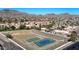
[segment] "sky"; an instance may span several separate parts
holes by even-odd
[[[0,8],[0,10],[7,9],[14,10],[27,13],[32,14],[56,14],[67,13],[75,15],[79,15],[79,8]]]

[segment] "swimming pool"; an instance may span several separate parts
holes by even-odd
[[[54,40],[52,40],[49,38],[45,38],[36,42],[34,42],[37,46],[41,47],[49,44],[54,42]]]

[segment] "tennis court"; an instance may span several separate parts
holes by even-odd
[[[41,40],[40,40],[36,42],[34,42],[37,46],[41,47],[55,42],[54,41],[54,40],[49,39],[51,38],[46,38]]]
[[[53,43],[54,43],[54,40],[49,38],[43,38],[43,39],[36,37],[32,38],[29,38],[25,40],[29,42],[29,43],[33,43],[40,47]]]
[[[54,49],[60,45],[64,44],[64,41],[57,40],[54,38],[55,37],[51,35],[51,37],[49,34],[45,34],[44,32],[44,34],[39,31],[25,30],[21,30],[17,31],[12,31],[6,32],[4,33],[9,33],[15,38],[11,40],[13,40],[26,49],[33,50],[47,49]]]

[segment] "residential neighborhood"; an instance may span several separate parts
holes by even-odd
[[[41,15],[43,14],[39,15],[41,14],[37,15],[38,14],[31,14],[19,11],[6,9],[2,9],[1,11],[0,9],[0,50],[71,50],[69,49],[73,50],[77,49],[78,50],[79,48],[79,44],[78,46],[79,42],[79,15],[75,15],[67,13],[54,14],[50,13],[52,14],[47,14]],[[73,47],[74,46],[76,47]]]

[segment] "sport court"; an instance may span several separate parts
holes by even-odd
[[[48,35],[44,33],[39,32],[41,31],[31,30],[22,30],[18,31],[15,31],[11,32],[13,31],[7,33],[13,34],[11,35],[15,38],[11,40],[13,40],[26,49],[31,50],[51,50],[56,48],[60,46],[65,43],[63,40],[58,40],[54,38],[53,37],[53,36]]]

